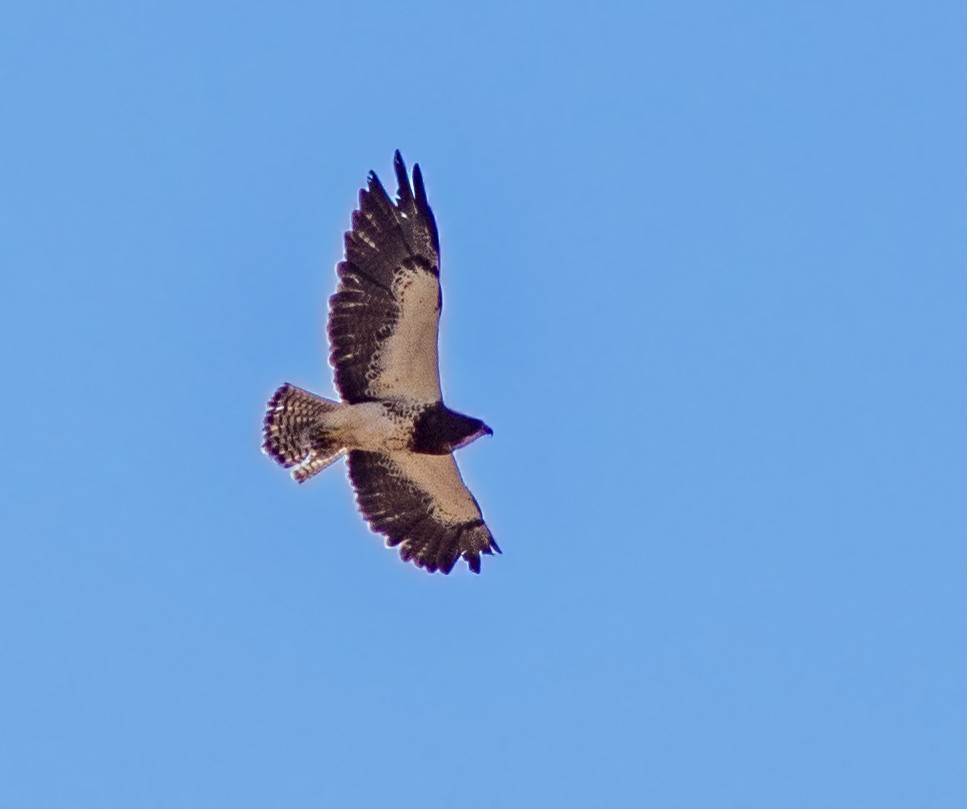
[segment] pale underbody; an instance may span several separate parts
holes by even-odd
[[[420,406],[403,402],[386,403],[382,402],[365,402],[356,404],[340,403],[337,408],[326,415],[325,420],[326,431],[346,450],[358,450],[390,452],[407,450],[410,436],[408,413],[415,414]]]

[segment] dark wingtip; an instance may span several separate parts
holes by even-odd
[[[418,162],[413,165],[413,182],[417,200],[422,205],[428,207],[428,203],[421,168]]]
[[[394,157],[394,170],[396,175],[398,186],[397,196],[401,203],[410,201],[413,197],[413,193],[404,161],[399,150],[396,150]]]
[[[415,198],[417,207],[426,219],[434,248],[438,255],[440,251],[439,236],[435,219],[429,204],[426,192],[425,185],[420,165],[416,163],[413,168],[413,182],[416,196]]]
[[[367,183],[368,189],[361,189],[359,196],[359,209],[362,210],[368,199],[369,195],[373,195],[373,199],[378,205],[385,206],[391,205],[389,197],[376,172],[371,170],[368,174],[367,179]]]
[[[437,562],[440,572],[444,574],[449,574],[452,570],[460,554],[458,545],[454,543],[443,547],[438,555]]]

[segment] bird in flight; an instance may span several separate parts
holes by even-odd
[[[385,536],[387,546],[398,547],[401,558],[431,572],[449,573],[459,557],[476,573],[480,572],[480,555],[501,552],[482,517],[478,503],[462,479],[452,452],[493,431],[481,420],[452,411],[443,403],[438,358],[438,330],[442,304],[438,231],[427,197],[420,167],[414,164],[412,185],[399,150],[395,152],[394,166],[398,188],[395,202],[390,199],[376,174],[371,171],[345,237],[345,258],[337,265],[338,287],[329,300],[329,359],[341,401],[330,400],[289,384],[282,385],[269,400],[264,421],[262,450],[303,483],[345,455],[359,510],[373,530]]]

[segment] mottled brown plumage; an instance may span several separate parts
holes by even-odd
[[[300,484],[348,453],[349,473],[361,512],[374,530],[385,535],[387,544],[399,548],[401,558],[429,571],[449,572],[460,557],[474,573],[480,571],[480,555],[499,552],[475,499],[464,484],[452,451],[493,432],[480,420],[454,412],[443,403],[438,364],[438,327],[442,307],[438,234],[419,166],[414,166],[412,187],[399,151],[393,159],[398,188],[396,203],[391,201],[375,173],[371,173],[345,238],[345,258],[336,266],[339,283],[330,303],[328,330],[335,383],[343,402],[332,401],[287,384],[278,389],[268,403],[263,430],[263,451],[287,469]]]

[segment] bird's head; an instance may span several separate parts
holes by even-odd
[[[484,435],[493,435],[492,429],[479,419],[463,415],[447,408],[441,402],[427,408],[416,420],[412,442],[412,450],[432,454],[447,454],[472,442]]]

